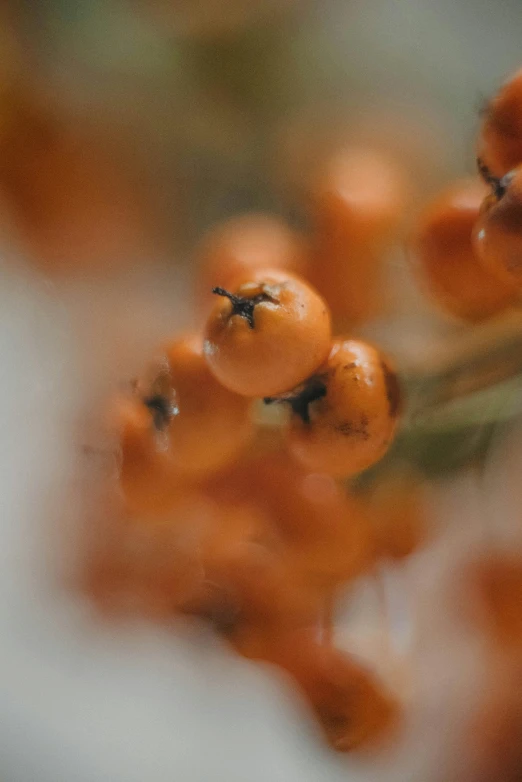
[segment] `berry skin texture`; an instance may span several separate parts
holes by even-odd
[[[287,434],[288,445],[293,455],[310,470],[321,471],[337,477],[348,477],[366,469],[381,459],[390,445],[396,430],[401,408],[401,395],[396,375],[378,350],[360,340],[334,340],[328,360],[304,386],[299,396],[306,395],[307,385],[316,384],[315,400],[307,401],[304,410],[295,398],[291,402],[293,410]]]
[[[477,156],[495,176],[501,177],[522,163],[522,69],[520,69],[502,85],[500,89],[486,107],[477,145]]]
[[[204,351],[210,369],[219,382],[231,391],[250,397],[261,397],[279,394],[294,387],[315,371],[328,355],[331,336],[330,313],[324,300],[301,278],[276,270],[264,270],[256,273],[235,288],[232,293],[216,289],[220,295],[206,325]]]
[[[418,222],[412,244],[421,283],[431,297],[446,310],[457,317],[475,321],[492,316],[510,306],[513,302],[515,291],[513,284],[501,281],[483,266],[472,241],[473,228],[479,216],[481,205],[488,192],[487,187],[477,179],[459,181],[443,192],[424,210]]]
[[[474,230],[474,242],[477,253],[485,269],[504,283],[514,285],[519,292],[522,287],[522,167],[516,169],[501,180],[497,193],[485,199],[482,210]]]
[[[261,213],[248,213],[230,219],[209,232],[199,248],[199,271],[197,287],[197,298],[205,307],[205,311],[215,303],[210,291],[216,286],[230,288],[237,278],[246,276],[260,269],[274,268],[306,276],[309,252],[306,241],[277,217]]]
[[[312,219],[315,226],[315,263],[311,266],[310,279],[328,302],[336,325],[341,328],[364,322],[379,312],[383,303],[383,261],[398,232],[407,199],[408,187],[402,172],[387,156],[370,149],[351,147],[331,157],[321,171],[312,190]]]
[[[169,450],[173,463],[180,474],[195,475],[218,469],[232,461],[247,444],[254,431],[249,400],[223,387],[210,371],[203,355],[201,337],[191,335],[171,343],[165,347],[169,378],[171,386],[165,428],[170,446]]]

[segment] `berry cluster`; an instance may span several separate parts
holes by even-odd
[[[348,496],[333,476],[351,475],[378,460],[392,440],[399,414],[399,393],[395,375],[377,349],[356,340],[331,339],[329,311],[324,301],[302,278],[279,270],[259,271],[227,289],[214,288],[219,299],[208,320],[204,335],[192,334],[170,342],[147,376],[133,384],[132,392],[118,400],[110,414],[120,442],[119,495],[113,498],[112,516],[89,562],[89,587],[106,607],[123,592],[164,616],[177,611],[206,618],[246,657],[274,662],[289,672],[307,695],[332,746],[344,751],[377,737],[395,716],[394,703],[372,676],[331,644],[333,603],[340,587],[370,567],[380,547],[362,502]],[[286,424],[256,432],[254,396],[288,409]]]
[[[478,169],[482,182],[478,178],[460,181],[441,194],[426,208],[417,225],[413,245],[427,289],[449,312],[466,319],[479,320],[503,311],[519,302],[522,283],[522,142],[522,71],[518,71],[501,89],[485,109],[478,144]]]
[[[332,327],[358,324],[372,314],[382,261],[397,235],[406,189],[399,173],[375,153],[353,149],[336,156],[318,177],[313,200],[313,238],[307,241],[277,219],[257,214],[235,218],[213,231],[202,244],[199,307],[207,313],[203,329],[168,342],[147,371],[110,409],[110,423],[118,443],[119,466],[108,504],[88,548],[86,582],[91,593],[105,610],[121,610],[123,604],[163,619],[179,613],[204,618],[244,657],[274,663],[289,673],[306,696],[332,748],[346,752],[384,736],[396,722],[398,705],[371,673],[334,645],[333,618],[340,590],[385,557],[399,560],[412,553],[423,537],[415,505],[415,487],[385,487],[374,497],[355,495],[338,481],[361,473],[381,459],[394,439],[402,407],[400,385],[388,359],[375,347],[359,339],[332,336]],[[484,119],[480,143],[479,179],[456,184],[430,204],[417,222],[413,245],[431,293],[453,314],[475,320],[493,315],[516,302],[522,278],[522,174],[512,167],[522,162],[522,74],[517,74],[491,103]],[[490,620],[503,635],[503,609]]]
[[[500,89],[484,110],[477,147],[478,179],[460,182],[441,195],[427,208],[418,225],[414,243],[422,271],[435,298],[452,313],[471,320],[483,319],[520,304],[522,281],[522,70],[518,70]],[[520,684],[522,680],[522,561],[519,550],[502,551],[502,547],[485,552],[464,569],[463,579],[465,613],[481,634],[487,663],[484,685],[469,725],[468,742],[473,747],[480,780],[514,780],[519,778],[521,765],[522,701]]]
[[[386,357],[375,347],[355,338],[333,337],[330,306],[310,282],[310,246],[277,219],[256,215],[233,219],[209,236],[203,246],[201,309],[208,309],[204,328],[169,341],[141,377],[112,406],[108,415],[119,453],[117,481],[87,552],[86,585],[101,607],[114,612],[125,605],[165,619],[176,613],[204,618],[244,657],[276,663],[291,675],[309,701],[330,745],[343,752],[377,740],[395,724],[398,706],[380,681],[332,642],[335,602],[341,590],[383,558],[402,559],[417,546],[420,531],[413,483],[404,486],[374,497],[355,496],[340,481],[377,463],[392,443],[401,414],[401,394],[397,377]],[[390,194],[379,199],[363,176],[359,199],[353,182],[338,223],[350,212],[354,246],[377,258],[390,231]],[[376,158],[359,153],[359,165],[376,166]],[[330,268],[343,263],[339,253]],[[322,235],[334,242],[324,225]]]

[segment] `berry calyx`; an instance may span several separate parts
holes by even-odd
[[[314,376],[308,380],[298,389],[291,393],[282,395],[275,397],[264,397],[264,404],[285,403],[290,405],[292,412],[300,417],[304,424],[310,424],[310,405],[326,396],[327,392],[327,387],[324,378],[320,376]]]
[[[265,302],[270,302],[275,304],[279,303],[277,299],[264,291],[250,298],[248,297],[236,295],[221,287],[213,287],[212,293],[229,299],[232,304],[232,310],[229,317],[238,315],[246,320],[250,328],[254,329],[255,325],[254,316],[255,307],[259,304]]]

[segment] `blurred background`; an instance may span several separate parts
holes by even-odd
[[[103,462],[78,457],[76,440],[97,446],[97,407],[114,384],[132,376],[159,340],[198,321],[193,294],[199,243],[206,231],[232,215],[257,209],[281,216],[297,229],[307,230],[310,184],[319,163],[342,143],[364,144],[385,152],[404,169],[412,188],[405,221],[444,183],[475,170],[474,141],[481,108],[506,75],[521,65],[522,8],[517,0],[114,0],[27,0],[0,4],[0,353],[3,363],[0,492],[0,776],[3,782],[107,781],[254,782],[358,779],[445,780],[479,777],[467,720],[484,684],[484,654],[480,641],[460,623],[457,575],[463,557],[492,536],[518,546],[519,469],[522,451],[516,418],[508,437],[488,439],[487,467],[480,472],[464,468],[432,483],[425,510],[439,534],[437,542],[388,577],[393,630],[385,626],[371,587],[361,584],[359,618],[350,628],[350,644],[376,663],[409,705],[402,741],[372,758],[336,758],[321,745],[304,710],[282,675],[235,660],[209,632],[190,627],[169,632],[145,625],[117,630],[90,624],[89,608],[63,588],[64,550],[72,559],[82,497],[94,491]],[[468,341],[470,328],[436,312],[412,283],[405,246],[399,246],[386,261],[391,300],[385,315],[360,328],[409,367],[452,352],[456,339]],[[455,454],[442,445],[442,462]]]

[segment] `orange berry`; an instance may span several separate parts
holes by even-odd
[[[206,325],[204,352],[210,368],[218,381],[231,390],[246,396],[259,397],[277,394],[292,388],[313,372],[325,359],[328,354],[330,342],[330,316],[326,303],[307,283],[296,276],[276,270],[260,270],[229,292],[221,288],[213,290],[220,296]]]
[[[0,132],[0,190],[12,215],[14,224],[34,263],[49,274],[83,274],[87,270],[98,273],[124,266],[143,256],[149,243],[145,202],[139,190],[114,158],[102,149],[96,140],[85,135],[83,130],[66,125],[36,103],[31,94],[16,97],[11,109],[9,125]]]
[[[199,250],[198,298],[207,305],[212,304],[211,290],[217,286],[230,288],[239,277],[246,278],[256,270],[275,269],[306,275],[308,256],[308,250],[305,240],[277,217],[261,213],[248,213],[230,219],[211,230],[203,240]]]
[[[223,594],[232,599],[232,603],[236,608],[234,630],[246,623],[258,623],[271,628],[303,626],[318,621],[322,606],[320,596],[291,568],[291,563],[284,553],[272,550],[256,542],[246,541],[242,547],[231,548],[218,562],[209,561],[206,572],[210,575],[210,583],[219,585]]]
[[[133,398],[121,398],[115,410],[116,426],[119,432],[121,457],[120,470],[120,484],[127,507],[131,513],[152,515],[168,511],[175,503],[183,491],[178,474],[162,439],[154,424],[150,411],[140,400]]]
[[[474,240],[476,251],[485,269],[506,284],[514,286],[520,291],[522,284],[522,167],[513,171],[497,182],[494,194],[486,198],[474,230]]]
[[[329,304],[335,322],[342,326],[357,324],[378,313],[383,297],[383,261],[397,233],[404,210],[407,188],[402,171],[396,167],[388,157],[369,149],[353,147],[342,151],[327,161],[313,189],[312,216],[315,226],[315,257],[310,273],[310,279]]]
[[[522,560],[512,555],[493,553],[474,564],[470,571],[471,595],[476,608],[476,614],[489,639],[494,640],[504,651],[513,650],[518,654],[522,646]]]
[[[215,506],[196,492],[186,492],[171,507],[168,513],[143,523],[142,517],[122,514],[118,517],[106,518],[93,545],[87,563],[87,587],[101,609],[112,613],[133,612],[157,618],[170,617],[202,591],[203,573],[199,557],[199,545],[204,529],[220,511]]]
[[[320,589],[327,589],[358,575],[364,570],[368,562],[371,538],[367,515],[362,504],[345,492],[329,474],[308,472],[298,463],[283,454],[277,454],[258,460],[253,470],[262,495],[260,499],[268,506],[284,542],[288,548],[288,559],[305,583]]]
[[[220,630],[229,633],[245,622],[259,621],[276,626],[301,624],[317,617],[319,610],[318,603],[288,566],[281,542],[270,518],[256,504],[244,503],[220,507],[220,514],[213,525],[209,526],[201,542],[200,555],[204,577],[203,590],[200,596],[188,609],[212,620]]]
[[[503,85],[486,107],[479,136],[477,148],[477,156],[495,176],[501,177],[522,163],[522,68],[513,74]]]
[[[475,320],[489,317],[507,308],[513,303],[514,288],[512,283],[503,282],[484,268],[473,244],[472,233],[480,213],[481,205],[488,191],[485,185],[477,180],[470,179],[456,183],[438,196],[423,212],[416,228],[413,245],[421,277],[429,294],[448,311],[460,317]]]
[[[313,376],[291,394],[267,401],[286,401],[291,405],[292,413],[287,432],[287,442],[292,454],[309,469],[341,477],[355,474],[371,466],[383,456],[393,440],[401,409],[401,394],[396,375],[383,355],[375,348],[361,341],[337,339],[333,343],[329,357]]]
[[[163,430],[168,440],[170,457],[177,470],[184,475],[196,475],[215,470],[232,461],[245,446],[253,433],[253,423],[251,415],[251,403],[246,399],[222,386],[214,377],[203,355],[201,338],[191,335],[168,344],[165,349],[165,361],[145,398],[146,403],[156,415],[159,428]]]
[[[215,517],[203,532],[198,548],[198,556],[203,576],[200,592],[183,608],[186,612],[202,616],[213,622],[217,629],[228,632],[236,624],[244,606],[244,597],[236,578],[236,570],[245,567],[250,574],[252,561],[269,555],[271,543],[270,526],[264,516],[251,505],[220,506]]]
[[[371,524],[374,552],[377,556],[399,561],[409,556],[419,549],[427,540],[427,527],[421,494],[422,486],[419,480],[409,476],[393,475],[382,482],[373,490],[368,502],[366,510]]]

